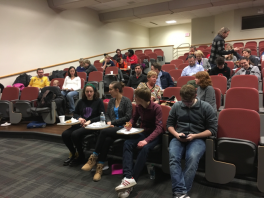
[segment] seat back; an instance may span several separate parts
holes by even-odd
[[[105,75],[110,74],[111,74],[111,71],[113,71],[113,74],[118,74],[118,68],[114,66],[110,66],[112,67],[107,67],[105,70]]]
[[[105,114],[107,112],[108,104],[107,102],[103,102],[104,104]]]
[[[139,59],[141,62],[142,64],[146,58],[149,62],[150,59],[149,56],[145,55],[141,55],[139,58]]]
[[[69,68],[65,68],[62,70],[68,72]]]
[[[179,55],[178,60],[182,60],[185,61],[186,59],[186,57],[184,56],[180,56]]]
[[[98,82],[103,81],[103,73],[99,71],[92,71],[94,72],[90,72],[89,77],[89,81],[97,81]]]
[[[169,97],[169,98],[173,96],[175,96],[178,101],[181,101],[180,92],[181,87],[168,87],[164,90],[163,95],[163,97]]]
[[[257,145],[259,144],[260,136],[260,117],[258,113],[256,111],[247,109],[237,108],[229,108],[221,111],[219,115],[218,122],[218,129],[217,136],[218,138],[227,137],[231,138],[242,139],[251,141]]]
[[[132,103],[132,115],[135,113],[136,109],[136,104],[134,103]]]
[[[169,72],[171,70],[175,70],[176,68],[174,64],[164,64],[163,66],[162,64],[161,70],[166,71],[164,72]]]
[[[210,52],[206,51],[204,51],[203,54],[204,54],[204,58],[206,58],[208,56]]]
[[[167,131],[167,127],[166,124],[167,126],[167,122],[169,114],[169,113],[171,109],[170,107],[163,105],[161,105],[162,113],[162,117],[163,127],[164,131]]]
[[[87,77],[87,73],[85,72],[77,72],[77,76],[79,76],[81,78],[85,79],[86,81]]]
[[[175,70],[170,70],[169,73],[171,76],[172,77],[173,77],[175,81],[178,81],[178,78],[181,76],[182,70],[177,69],[179,70],[173,69]]]
[[[134,89],[132,87],[128,87],[126,85],[123,89],[123,96],[124,96],[130,99],[131,102],[133,102],[134,94]]]
[[[250,41],[245,44],[245,48],[247,48],[249,46],[253,46],[257,48],[257,42],[255,41]]]
[[[60,81],[59,82],[59,86],[61,90],[64,83],[65,78],[64,80],[64,78],[54,78],[53,80],[52,78],[50,85],[53,86],[53,82],[56,80]]]
[[[193,80],[196,78],[193,76],[181,76],[180,78],[179,76],[177,83],[177,87],[181,87],[186,84],[187,84],[188,81]]]
[[[214,88],[218,88],[220,89],[222,94],[225,94],[227,89],[227,78],[223,76],[212,75],[211,77],[210,75],[211,81],[212,79],[212,84]]]
[[[239,108],[255,110],[255,111],[259,112],[259,95],[258,90],[254,89],[255,88],[241,87],[235,87],[237,88],[232,88],[227,91],[226,95],[225,108]]]
[[[176,68],[179,68],[177,66],[184,63],[185,62],[181,59],[175,59],[177,60],[173,60],[169,63],[172,64],[176,65]]]
[[[155,51],[153,52],[157,54],[157,56],[161,56],[164,57],[164,52],[162,50],[158,51],[153,50]]]
[[[4,90],[3,88],[1,100],[5,100],[9,101],[19,99],[19,88],[15,87],[6,87]]]
[[[183,63],[179,65],[178,64],[177,68],[183,70],[187,65],[188,67],[189,63]]]
[[[31,101],[37,99],[39,94],[39,89],[36,87],[25,87],[22,91],[21,93],[20,100],[26,100]]]
[[[231,81],[231,88],[238,87],[249,87],[254,88],[258,90],[258,78],[256,76],[252,75],[236,75],[238,76],[233,76],[232,80]]]
[[[99,62],[95,62],[94,65],[97,69],[97,67],[102,67],[103,65],[103,64]]]
[[[147,55],[150,53],[153,53],[151,49],[146,49],[145,51],[144,49],[144,54]]]
[[[216,103],[217,109],[218,111],[221,105],[221,90],[219,88],[215,88],[214,86],[215,93]]]
[[[103,68],[99,67],[96,67],[97,71],[99,71],[103,73],[104,72]],[[90,74],[89,75],[90,77]]]
[[[49,75],[49,73],[43,73],[45,74],[43,75],[48,77]]]
[[[236,42],[238,43],[234,43],[233,46],[234,48],[239,47],[244,47],[244,43],[242,42]]]
[[[82,78],[81,79],[81,89],[83,89],[85,84],[85,82],[86,80]]]
[[[139,54],[143,54],[143,50],[135,50],[135,55]]]
[[[100,60],[96,60],[95,59],[94,64],[99,63],[100,63]]]
[[[157,60],[157,54],[155,53],[149,53],[148,55],[150,59],[153,59]]]
[[[209,46],[205,45],[200,45],[199,48],[201,48],[205,49]]]

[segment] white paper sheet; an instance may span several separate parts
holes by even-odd
[[[129,134],[133,133],[138,132],[138,129],[134,128],[130,128],[132,129],[129,131],[124,128],[118,131],[125,134]]]

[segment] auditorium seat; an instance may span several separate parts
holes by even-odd
[[[252,75],[236,75],[235,77],[234,75],[231,81],[231,88],[238,87],[247,87],[256,88],[254,89],[258,90],[258,78],[256,76]]]
[[[180,70],[181,69],[182,70],[187,66],[189,66],[189,63],[183,63],[179,65],[176,67]]]
[[[96,67],[97,71],[99,71],[103,73],[104,71],[102,67]],[[90,74],[89,73],[89,75],[90,75]],[[89,79],[88,78],[88,80],[89,80]]]
[[[150,49],[146,49],[145,51],[144,49],[144,54],[147,55],[150,53],[152,53],[154,52]]]
[[[118,68],[114,66],[110,66],[112,67],[107,67],[105,70],[105,75],[107,75],[111,74],[111,72],[112,70],[114,75],[118,75]]]
[[[233,75],[234,63],[233,61],[226,61],[227,65],[230,69],[230,77]]]
[[[224,94],[226,93],[227,87],[227,78],[223,76],[214,75],[210,76],[210,77],[212,81],[212,84],[214,88],[219,88],[221,90],[221,94],[225,95]]]
[[[167,87],[165,90],[164,88],[163,97],[167,97],[169,98],[173,96],[175,96],[178,101],[181,101],[180,92],[181,87]]]
[[[135,55],[141,54],[145,54],[143,52],[143,50],[135,50]]]
[[[184,56],[180,56],[179,55],[178,60],[182,60],[185,61],[186,59],[186,57]]]
[[[233,46],[234,48],[239,47],[244,47],[244,43],[242,42],[236,42],[238,43],[234,43]]]
[[[68,72],[69,68],[65,68],[62,70]]]
[[[182,64],[185,62],[181,59],[175,59],[177,60],[173,60],[169,63],[172,64],[176,65],[176,68],[178,68],[178,65]]]
[[[181,87],[186,84],[187,84],[188,81],[193,80],[196,78],[193,76],[181,76],[180,78],[179,76],[177,83],[177,87]]]
[[[102,67],[103,65],[103,64],[99,62],[95,62],[94,65],[97,69],[97,67]]]
[[[181,77],[182,70],[177,69],[179,70],[174,69],[176,70],[170,70],[169,73],[171,76],[172,77],[174,78],[174,85],[177,84],[178,78]]]
[[[263,172],[264,162],[263,158],[264,154],[263,138],[260,134],[260,116],[256,111],[247,109],[225,109],[219,113],[218,124],[217,140],[209,139],[206,140],[206,156],[205,177],[207,181],[220,184],[225,184],[230,182],[234,179],[235,175],[245,176],[250,174],[257,169],[257,186],[260,191],[264,193],[264,170]],[[258,161],[256,160],[258,154]]]
[[[43,73],[45,74],[43,75],[48,77],[49,75],[49,73]]]
[[[88,82],[89,83],[93,84],[97,89],[99,93],[99,96],[101,99],[104,93],[104,86],[103,77],[103,73],[99,71],[92,71],[94,72],[90,72]]]
[[[148,60],[146,61],[150,62],[150,60],[149,56],[143,54],[143,56],[142,54],[139,58],[140,62],[140,64],[144,63],[144,60]]]
[[[39,88],[35,87],[25,87],[21,92],[20,100],[16,101],[14,113],[10,114],[10,123],[13,124],[17,124],[24,118],[28,118],[32,117],[31,108],[32,106],[33,108],[36,104],[37,99],[39,95]]]
[[[2,118],[8,118],[11,112],[12,114],[13,112],[14,106],[13,102],[14,104],[19,98],[19,89],[16,87],[6,87],[2,92],[2,94],[0,102],[0,114]]]
[[[164,54],[163,50],[159,49],[154,49],[154,53],[156,53],[158,58],[159,59],[163,60]]]
[[[163,66],[162,64],[161,70],[167,72],[172,71],[170,70],[175,70],[176,68],[174,64],[164,64]]]
[[[149,56],[150,62],[156,62],[157,60],[157,54],[155,53],[149,53],[148,56]]]
[[[207,51],[203,51],[204,57],[205,58],[211,53]]]
[[[218,111],[221,105],[221,90],[218,88],[216,88],[214,87],[216,102],[217,109]]]
[[[248,46],[254,46],[252,47],[257,48],[257,42],[255,41],[250,41],[245,44],[245,48],[251,48]]]
[[[123,96],[124,96],[130,99],[131,102],[133,102],[134,94],[134,89],[132,87],[128,87],[126,85],[123,89]]]
[[[200,45],[199,48],[201,48],[205,49],[209,46],[205,45]]]

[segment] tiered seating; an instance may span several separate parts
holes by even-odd
[[[2,95],[0,102],[0,114],[2,118],[8,118],[10,114],[10,109],[12,113],[13,107],[14,106],[13,103],[16,102],[19,98],[19,89],[16,87],[7,87],[3,90]]]
[[[173,60],[169,63],[172,64],[176,65],[176,68],[179,68],[177,66],[184,63],[185,62],[181,59],[175,59],[177,60]]]
[[[188,67],[189,63],[183,63],[179,65],[178,64],[177,68],[183,70],[187,65]]]
[[[186,84],[187,84],[188,81],[193,80],[196,78],[193,76],[181,76],[180,78],[179,76],[177,83],[177,87],[181,87]]]
[[[163,93],[163,97],[167,97],[169,98],[173,96],[175,96],[179,102],[180,101],[181,101],[180,91],[181,87],[169,87],[165,89]]]
[[[181,77],[182,70],[178,70],[180,69],[176,70],[170,70],[169,73],[171,76],[172,77],[174,78],[174,84],[177,84],[177,82],[179,78],[180,77]]]
[[[176,68],[174,64],[165,64],[164,66],[163,64],[161,70],[167,72],[172,71],[170,70],[175,70]]]
[[[151,49],[146,49],[145,51],[144,49],[144,54],[147,55],[151,53],[153,53]]]

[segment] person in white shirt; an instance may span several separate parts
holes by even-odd
[[[75,111],[74,101],[73,97],[77,95],[79,95],[78,94],[77,90],[81,89],[81,81],[80,77],[77,76],[77,73],[75,67],[71,66],[68,71],[68,77],[67,75],[65,79],[62,88],[62,92],[61,90],[62,95],[66,97],[66,98],[69,102],[69,113],[72,114],[73,114],[74,109]]]
[[[195,56],[191,55],[189,55],[188,58],[189,66],[186,66],[183,70],[181,76],[191,76],[195,74],[200,71],[204,71],[204,69],[202,65],[200,65],[196,64],[195,60]]]

